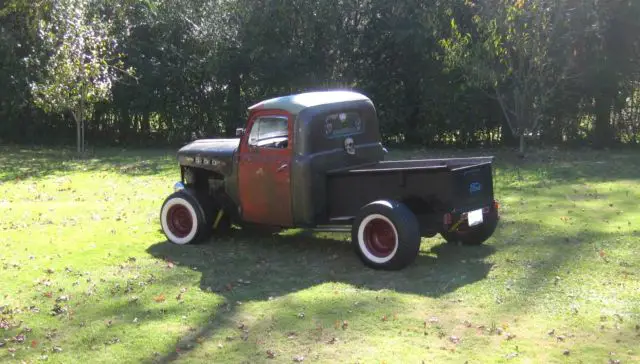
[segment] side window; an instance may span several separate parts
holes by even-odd
[[[269,148],[286,149],[288,146],[289,133],[288,124],[288,118],[281,116],[265,116],[256,119],[252,126],[249,136],[248,145],[260,148]]]

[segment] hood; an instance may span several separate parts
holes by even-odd
[[[234,164],[234,155],[239,146],[240,140],[238,137],[237,139],[202,139],[191,142],[178,150],[178,160],[181,166],[199,168],[214,171],[226,176],[232,173]]]
[[[192,142],[179,149],[178,153],[188,155],[199,155],[213,157],[228,157],[233,156],[238,147],[240,142],[240,138],[235,138],[233,139],[201,139]]]

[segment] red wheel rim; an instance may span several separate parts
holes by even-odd
[[[167,225],[170,232],[174,235],[179,238],[183,238],[187,236],[191,231],[193,226],[193,219],[190,212],[185,205],[175,205],[171,206],[167,212]]]
[[[392,225],[384,219],[376,218],[368,222],[364,229],[363,239],[368,251],[373,255],[379,258],[385,258],[392,254],[396,245],[396,234]]]

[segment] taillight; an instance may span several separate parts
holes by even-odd
[[[445,213],[443,219],[443,223],[446,225],[451,225],[452,223],[452,214],[450,213]]]

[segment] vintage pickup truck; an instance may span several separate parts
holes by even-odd
[[[250,107],[246,128],[237,129],[235,139],[206,139],[193,141],[178,151],[181,179],[162,205],[160,216],[162,229],[168,240],[176,244],[187,244],[208,239],[215,232],[228,231],[232,225],[247,228],[263,227],[279,229],[296,228],[350,233],[355,251],[364,263],[372,268],[393,270],[402,269],[413,262],[418,253],[422,238],[440,234],[446,241],[472,245],[484,243],[493,233],[498,223],[498,203],[494,200],[491,157],[385,161],[386,148],[382,145],[376,109],[370,99],[360,93],[339,90],[301,93],[267,100]]]

